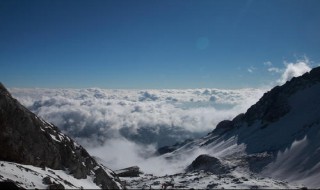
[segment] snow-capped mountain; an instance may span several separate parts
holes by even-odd
[[[263,95],[259,101],[248,109],[246,113],[239,115],[232,120],[227,120],[220,122],[214,130],[205,137],[174,147],[165,154],[163,156],[171,160],[179,160],[199,157],[193,163],[199,159],[200,152],[204,152],[209,155],[220,160],[223,165],[229,166],[231,171],[240,171],[252,172],[260,176],[270,177],[287,181],[297,184],[302,184],[306,186],[315,188],[320,186],[320,146],[320,66],[303,75],[289,81],[282,86],[278,86]]]
[[[158,167],[164,175],[146,174],[130,178],[120,177],[127,188],[160,188],[164,185],[174,184],[174,188],[209,188],[300,188],[304,186],[315,188],[320,186],[320,155],[320,66],[300,77],[294,78],[283,85],[274,88],[268,92],[255,104],[248,109],[246,113],[240,114],[233,119],[221,121],[214,130],[204,137],[193,140],[187,140],[181,143],[159,149],[154,157],[144,160],[149,167]],[[98,163],[79,145],[63,134],[53,125],[42,120],[18,103],[3,86],[1,86],[0,111],[0,121],[1,125],[0,140],[1,161],[0,166],[1,170],[0,177],[1,181],[14,181],[19,187],[30,188],[44,188],[50,185],[62,185],[68,188],[94,188],[98,186],[105,188],[121,188],[120,181],[113,172]]]
[[[114,189],[121,189],[122,186],[118,177],[110,170],[95,161],[87,152],[87,151],[70,138],[62,133],[56,126],[41,119],[24,107],[15,99],[10,94],[4,86],[0,82],[0,161],[0,181],[5,182],[5,181],[14,182],[16,186],[23,188],[37,188],[42,189],[47,187],[50,188],[93,188]]]

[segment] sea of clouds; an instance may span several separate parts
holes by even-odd
[[[9,89],[13,96],[34,113],[57,126],[64,132],[72,137],[93,155],[100,158],[112,169],[118,169],[135,165],[139,165],[143,171],[159,174],[165,174],[169,173],[166,160],[158,157],[149,157],[160,147],[189,139],[203,136],[214,129],[219,122],[226,119],[231,119],[237,115],[244,112],[252,105],[271,87],[266,88],[252,88],[228,90],[224,89],[167,89],[125,90],[92,88],[86,89],[35,89],[13,88]],[[308,60],[304,60],[293,63],[285,63],[285,68],[275,68],[271,62],[267,64],[269,72],[279,73],[279,80],[272,85],[280,85],[293,77],[299,76],[311,70]],[[193,159],[189,154],[188,158]]]
[[[117,90],[93,88],[87,89],[32,89],[12,88],[10,90],[13,96],[29,109],[41,117],[57,126],[64,132],[76,139],[77,141],[91,152],[107,161],[115,169],[128,166],[132,164],[136,165],[138,161],[150,155],[158,148],[162,146],[169,145],[189,139],[203,136],[214,129],[219,122],[226,119],[231,119],[240,113],[244,112],[262,96],[266,89],[243,89],[233,90],[211,89],[187,89],[179,90],[175,89],[153,90]]]
[[[24,105],[33,112],[50,122],[56,125],[65,132],[70,135],[83,141],[88,138],[88,145],[94,146],[105,142],[110,138],[115,138],[124,137],[130,140],[144,144],[170,145],[173,139],[176,141],[182,140],[204,134],[213,130],[218,123],[225,119],[231,119],[241,112],[245,112],[247,108],[258,100],[266,90],[264,89],[250,89],[228,90],[214,89],[154,90],[115,90],[94,88],[86,89],[18,89],[14,88],[10,90],[14,96]],[[153,136],[150,140],[146,138]],[[143,140],[138,138],[143,136]]]

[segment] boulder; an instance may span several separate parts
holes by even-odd
[[[137,166],[133,166],[131,167],[125,168],[120,170],[116,170],[115,173],[120,177],[139,177],[140,173],[141,174],[143,173],[141,172],[139,167]]]
[[[217,158],[207,155],[204,154],[199,156],[188,166],[186,170],[189,172],[198,171],[202,170],[208,172],[218,175],[230,173],[230,168],[226,166]]]

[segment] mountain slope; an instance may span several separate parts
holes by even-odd
[[[300,77],[294,78],[282,86],[278,86],[263,95],[263,97],[244,114],[239,115],[231,121],[228,120],[220,122],[215,129],[205,137],[195,140],[164,156],[173,158],[188,154],[198,149],[202,149],[206,151],[211,155],[220,159],[225,163],[231,163],[238,167],[247,168],[252,171],[262,175],[280,178],[293,182],[302,183],[311,187],[315,187],[320,186],[319,178],[320,168],[320,68],[318,67]]]
[[[26,165],[30,165],[43,168],[47,167],[56,170],[62,170],[77,179],[85,179],[89,177],[92,177],[95,184],[105,189],[117,189],[121,188],[119,180],[113,172],[109,171],[99,164],[88,154],[86,150],[76,143],[69,137],[61,133],[57,127],[41,119],[24,107],[16,100],[9,93],[4,86],[0,82],[0,160],[9,162],[13,162]]]

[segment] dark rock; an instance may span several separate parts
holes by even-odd
[[[100,165],[87,153],[85,149],[76,143],[69,137],[60,132],[60,130],[55,126],[39,118],[23,106],[15,99],[10,94],[4,86],[0,82],[0,160],[1,160],[31,165],[44,168],[46,167],[58,170],[68,170],[75,178],[82,179],[87,178],[88,175],[94,174],[96,183],[106,189],[118,189],[117,183],[113,180],[121,181],[113,173],[114,179],[103,170],[93,170]]]
[[[282,117],[291,110],[287,101],[289,97],[293,94],[298,91],[309,87],[316,83],[320,82],[320,67],[312,69],[309,73],[306,73],[299,77],[294,78],[287,82],[282,86],[278,86],[263,95],[263,96],[256,104],[250,107],[244,117],[244,119],[250,126],[253,122],[257,120],[262,119],[262,121],[267,123],[276,121]]]
[[[216,127],[215,131],[221,134],[234,128],[234,122],[229,120],[224,120],[220,122],[219,122],[217,126]]]
[[[130,167],[119,170],[116,170],[115,173],[120,177],[139,177],[140,173],[141,174],[143,173],[141,172],[139,167],[137,166],[132,166],[134,167]]]
[[[177,147],[173,145],[174,146],[167,146],[161,147],[157,150],[156,155],[161,155],[175,151],[177,148]]]
[[[50,177],[48,176],[44,177],[43,180],[42,178],[43,184],[48,184],[46,185],[52,184],[53,184],[53,183]]]
[[[0,184],[0,189],[13,190],[20,190],[25,189],[18,186],[17,185],[15,182],[11,181],[1,181]],[[0,84],[1,86],[1,82]]]
[[[193,141],[193,139],[188,139],[184,140],[185,141],[178,143],[173,144],[175,145],[168,146],[164,146],[159,148],[155,154],[155,155],[159,156],[157,155],[161,155],[172,152],[185,145],[188,143]]]
[[[252,185],[251,187],[250,185],[250,189],[259,189],[260,187],[256,185]]]
[[[231,181],[236,184],[240,184],[244,182],[240,181],[240,179],[236,178],[235,178]]]
[[[219,159],[216,158],[208,155],[199,155],[192,163],[192,164],[188,166],[186,170],[189,172],[194,171],[198,171],[202,170],[208,172],[210,172],[217,175],[224,174],[226,174],[230,172],[230,168],[222,164]]]
[[[245,114],[242,113],[238,115],[231,121],[232,120],[224,120],[218,123],[215,129],[210,133],[209,134],[213,133],[213,132],[217,134],[217,133],[221,135],[235,128],[240,126],[244,118]]]
[[[217,188],[219,184],[217,183],[211,183],[207,185],[207,188],[210,189],[216,189]]]
[[[62,184],[58,183],[59,184],[52,184],[48,185],[47,189],[51,190],[60,189],[65,189],[65,188]]]
[[[274,155],[269,153],[265,153],[267,152],[263,153],[259,153],[253,154],[248,155],[243,158],[248,164],[250,170],[258,173],[274,159]]]
[[[161,184],[160,181],[155,181],[151,184],[154,185],[160,185]]]

